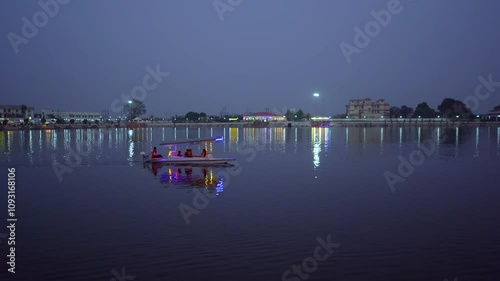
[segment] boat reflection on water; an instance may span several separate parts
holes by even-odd
[[[168,166],[157,164],[152,164],[148,165],[144,165],[151,171],[155,177],[159,174],[160,182],[168,187],[175,187],[178,189],[199,187],[200,188],[204,188],[213,192],[217,195],[223,191],[224,185],[224,179],[220,176],[216,175],[214,171],[214,167],[172,166]]]

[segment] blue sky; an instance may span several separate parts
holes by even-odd
[[[392,105],[407,105],[413,107],[424,100],[435,108],[446,96],[462,100],[474,93],[480,75],[486,77],[491,74],[494,81],[500,81],[499,38],[498,34],[500,2],[495,0],[469,1],[462,0],[418,1],[400,0],[400,13],[391,15],[390,22],[371,38],[369,44],[351,57],[349,64],[339,46],[343,41],[354,46],[355,26],[364,31],[366,23],[375,20],[369,11],[387,10],[388,0],[333,1],[329,0],[304,1],[292,0],[244,0],[239,4],[231,7],[228,0],[219,0],[232,8],[219,16],[212,1],[159,0],[132,1],[98,0],[76,1],[58,5],[59,10],[25,43],[18,45],[17,55],[8,34],[13,33],[23,38],[23,16],[33,23],[33,16],[42,9],[38,1],[2,1],[0,32],[4,39],[0,40],[1,64],[0,104],[26,104],[35,106],[35,110],[52,109],[75,111],[111,111],[112,103],[123,94],[129,95],[134,87],[143,85],[147,65],[170,74],[154,89],[147,92],[144,100],[148,115],[183,114],[189,111],[201,111],[217,115],[225,106],[228,112],[262,111],[266,108],[280,111],[286,108],[300,108],[311,113],[324,104],[327,114],[344,113],[346,103],[353,98],[384,98]],[[480,101],[477,112],[486,112],[500,103],[500,86],[488,99]],[[320,99],[313,98],[314,92],[320,93]]]

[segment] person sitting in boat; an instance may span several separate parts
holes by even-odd
[[[201,157],[206,157],[207,155],[207,151],[205,148],[202,150]]]
[[[158,154],[156,147],[154,147],[150,154],[152,157],[153,158],[161,158],[164,157],[160,154]]]
[[[189,149],[186,149],[185,154],[184,152],[184,157],[189,157]]]
[[[188,149],[188,157],[193,157],[192,150],[190,149]]]
[[[182,157],[182,155],[181,151],[178,151],[177,155],[178,157]]]

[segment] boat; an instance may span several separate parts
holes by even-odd
[[[211,153],[207,152],[206,156],[195,156],[189,157],[181,156],[177,156],[177,146],[182,145],[203,144],[214,142],[219,142],[224,139],[221,137],[212,137],[208,138],[198,138],[181,140],[161,143],[158,145],[161,146],[174,147],[174,150],[169,151],[167,157],[149,158],[144,152],[140,152],[143,157],[143,162],[146,163],[160,164],[189,165],[204,165],[208,166],[219,165],[229,165],[237,159],[233,158],[218,158],[214,157]]]

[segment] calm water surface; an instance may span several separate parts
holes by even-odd
[[[0,132],[0,145],[3,185],[0,200],[2,224],[6,224],[7,167],[15,167],[17,180],[16,276],[7,272],[7,240],[0,242],[0,279],[35,280],[133,280],[205,280],[424,280],[428,281],[459,280],[500,280],[500,174],[500,128],[423,128],[211,128],[190,129],[154,128],[131,130],[121,129]],[[143,166],[140,153],[166,140],[213,136],[224,135],[224,142],[208,145],[215,156],[237,158],[237,167],[191,167]],[[320,239],[327,240],[341,244],[322,262],[313,258]],[[179,206],[194,213],[185,219],[181,213]],[[195,144],[193,151],[198,154],[204,146]],[[301,267],[301,274],[293,273],[293,265]],[[309,272],[302,267],[305,259]],[[328,253],[321,248],[320,255]]]

